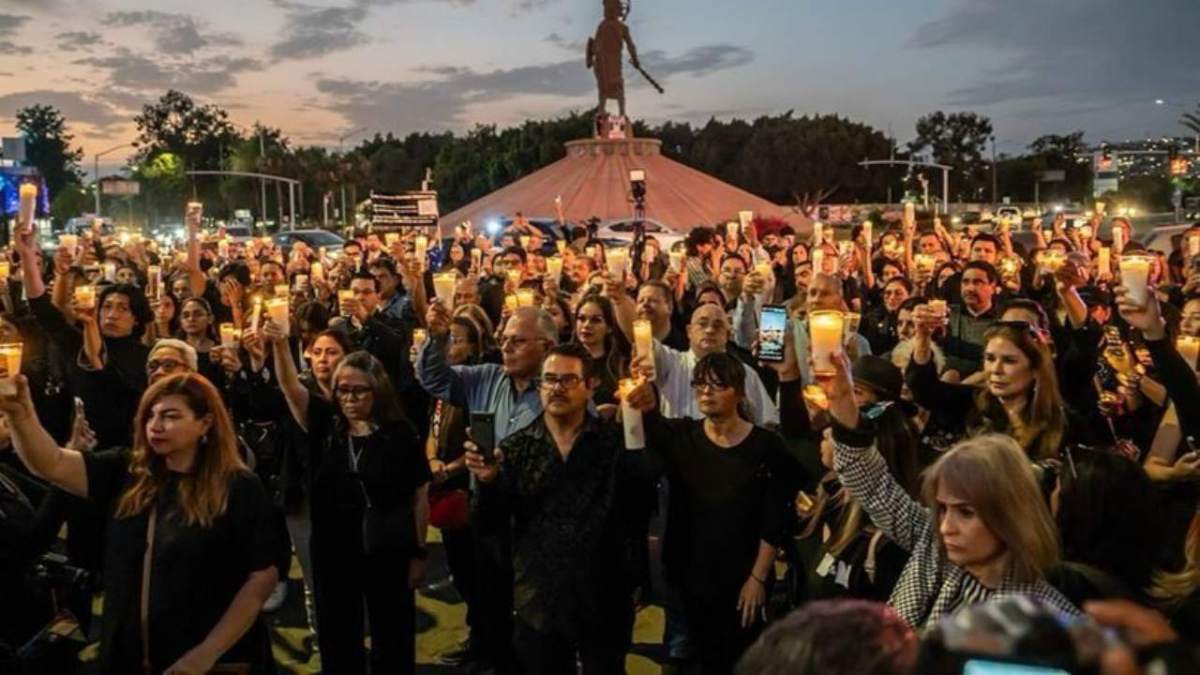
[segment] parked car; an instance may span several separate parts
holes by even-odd
[[[566,238],[562,227],[556,219],[535,217],[525,219],[529,224],[540,232],[543,241],[542,254],[548,256],[556,254],[557,248],[556,241]],[[513,223],[514,219],[506,217],[487,221],[484,225],[483,233],[490,237],[495,244],[503,234]]]
[[[1162,252],[1169,255],[1174,250],[1172,238],[1181,235],[1192,228],[1192,224],[1188,223],[1176,224],[1156,227],[1149,231],[1133,235],[1134,239],[1143,244],[1147,249]]]
[[[225,226],[225,234],[232,243],[243,244],[253,238],[254,236],[252,227],[242,224],[230,224]]]
[[[597,229],[596,238],[606,245],[628,245],[632,242],[635,232],[635,225],[633,219],[618,219],[603,222]],[[685,239],[686,233],[679,231],[657,221],[647,220],[644,224],[645,235],[652,236],[657,240],[662,251],[669,251],[673,245]]]
[[[275,243],[281,250],[286,258],[290,254],[293,244],[297,241],[303,242],[315,251],[324,246],[328,257],[339,257],[346,240],[337,234],[322,229],[308,229],[279,232],[272,237]]]

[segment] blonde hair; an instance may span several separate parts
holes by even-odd
[[[983,434],[958,443],[927,469],[923,477],[922,498],[940,521],[941,511],[936,498],[941,487],[970,504],[989,531],[1003,543],[1009,555],[1008,574],[1020,582],[1030,583],[1038,580],[1059,560],[1059,546],[1054,522],[1027,457],[1013,438],[998,434]],[[945,555],[944,545],[939,536],[938,549]]]
[[[206,378],[193,373],[171,375],[152,385],[143,395],[135,418],[134,441],[129,470],[134,480],[119,499],[116,511],[117,518],[129,518],[145,512],[154,504],[169,475],[165,459],[150,448],[146,435],[146,426],[153,407],[167,396],[180,396],[197,418],[211,416],[212,422],[207,433],[198,443],[193,471],[182,478],[179,485],[179,498],[186,524],[210,527],[227,509],[230,486],[235,473],[247,470],[238,453],[234,428],[218,391]]]
[[[1194,514],[1185,541],[1184,552],[1185,564],[1182,570],[1175,572],[1157,572],[1154,576],[1152,585],[1149,591],[1150,597],[1169,609],[1180,603],[1200,587],[1200,514]]]

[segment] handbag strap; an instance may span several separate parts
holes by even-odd
[[[143,564],[141,586],[140,609],[141,637],[143,654],[142,665],[144,673],[148,675],[152,673],[148,632],[149,628],[149,604],[150,584],[157,515],[157,510],[156,506],[151,509],[148,522],[146,538],[146,546],[143,558]]]

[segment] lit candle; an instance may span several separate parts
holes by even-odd
[[[828,410],[829,406],[829,400],[823,388],[818,384],[810,384],[803,387],[802,394],[806,401],[815,408],[822,410]]]
[[[521,288],[516,291],[517,307],[530,307],[534,306],[536,297],[533,289]]]
[[[477,270],[481,267],[482,257],[482,250],[478,248],[472,248],[470,253],[471,259],[471,267]]]
[[[1149,299],[1148,284],[1150,271],[1154,260],[1149,255],[1131,254],[1120,256],[1119,267],[1123,285],[1127,290],[1129,297],[1139,305],[1146,305]]]
[[[290,289],[289,284],[278,284],[274,286],[274,297],[288,297]]]
[[[102,264],[103,269],[103,273],[105,280],[111,283],[115,281],[116,268],[117,268],[116,264],[111,262],[106,262]]]
[[[322,263],[318,261],[319,262],[313,262],[310,267],[310,276],[314,279],[324,279],[324,269]]]
[[[653,346],[653,330],[651,322],[645,319],[637,319],[632,323],[633,330],[635,351],[637,355],[646,357],[648,366],[654,369],[655,365]]]
[[[846,257],[850,255],[852,251],[852,242],[848,241],[839,241],[838,244],[839,257]]]
[[[861,317],[861,313],[847,312],[844,316],[844,332],[843,341],[848,340],[853,334],[857,333],[860,325]]]
[[[26,231],[32,231],[36,214],[36,205],[38,193],[38,188],[36,184],[32,183],[21,183],[19,190],[19,217],[18,224],[28,230]]]
[[[862,236],[866,247],[868,251],[871,249],[873,241],[873,222],[867,219],[862,226]]]
[[[560,283],[563,267],[563,259],[557,256],[553,256],[546,259],[547,273],[556,283]]]
[[[934,315],[944,320],[948,315],[948,305],[946,300],[942,299],[931,299],[927,304],[928,310]]]
[[[229,242],[224,238],[220,238],[217,243],[218,253],[219,257],[223,259],[227,259],[229,254]]]
[[[677,274],[683,271],[685,252],[681,250],[671,250],[669,253],[670,270]]]
[[[628,256],[628,251],[624,248],[614,248],[606,250],[609,274],[610,278],[614,281],[623,281],[625,273],[626,264]]]
[[[914,263],[917,271],[923,274],[932,272],[936,262],[934,256],[928,254],[918,253],[913,256]]]
[[[254,295],[252,300],[251,325],[251,332],[257,333],[262,309],[262,298],[258,295]]]
[[[737,243],[739,235],[739,223],[731,221],[727,223],[726,230],[727,228],[727,237],[728,243]]]
[[[819,274],[824,273],[823,265],[824,257],[824,250],[820,247],[816,247],[811,251],[812,266],[814,274]]]
[[[1099,251],[1097,267],[1100,274],[1106,275],[1111,272],[1111,249],[1108,247],[1101,247]]]
[[[294,288],[298,291],[305,289],[308,283],[309,275],[301,274],[296,274],[293,278],[293,284]]]
[[[560,256],[564,254],[566,248],[567,242],[562,239],[558,239],[555,243],[558,252]]]
[[[414,247],[414,254],[420,263],[422,270],[425,270],[427,262],[428,241],[428,237],[424,235],[418,235],[415,240]]]
[[[522,277],[522,273],[520,269],[509,269],[506,273],[508,281],[510,286],[515,287],[519,285]]]
[[[636,388],[637,384],[633,379],[626,378],[619,381],[618,386],[618,395],[621,403],[625,448],[629,450],[645,449],[645,436],[642,412],[629,405],[627,401],[629,394]]]
[[[337,293],[339,308],[340,313],[344,316],[350,316],[353,308],[354,292],[349,289],[339,289]]]
[[[743,210],[738,213],[740,227],[742,232],[746,232],[752,224],[754,216],[754,212],[749,210]]]
[[[400,241],[400,235],[396,232],[386,232],[384,235],[384,239],[385,243],[389,248],[393,247],[396,243]]]
[[[760,262],[755,265],[755,272],[760,276],[769,284],[774,280],[773,268],[770,262],[764,262]]]
[[[445,272],[433,274],[433,281],[436,297],[443,305],[447,309],[452,309],[454,305],[454,300],[455,288],[457,283],[458,275],[453,272]]]
[[[222,347],[229,348],[236,348],[240,337],[238,329],[231,323],[221,323],[219,327],[220,341]]]
[[[7,280],[9,277],[11,272],[10,261],[0,261],[0,280]]]
[[[1198,361],[1200,358],[1200,337],[1188,336],[1179,336],[1176,341],[1177,350],[1183,358],[1193,370],[1197,369]]]
[[[0,374],[0,393],[9,396],[16,395],[16,386],[13,378],[21,372],[21,360],[23,347],[22,343],[8,343],[0,345],[0,366],[4,367],[4,372]]]
[[[512,294],[505,295],[505,306],[507,310],[511,313],[515,312],[519,307],[518,303],[518,299],[516,295]]]
[[[1124,228],[1119,225],[1114,225],[1112,232],[1113,240],[1113,251],[1118,255],[1122,254],[1125,243],[1125,235]]]
[[[834,373],[833,355],[839,351],[844,330],[845,317],[842,312],[822,310],[810,313],[808,319],[813,366],[814,373],[820,375],[829,375]]]
[[[914,224],[916,220],[915,211],[915,203],[910,201],[904,203],[904,214],[905,224],[908,225]]]
[[[1193,234],[1189,236],[1188,240],[1189,248],[1189,256],[1193,257],[1200,256],[1200,235]]]
[[[77,251],[79,236],[74,234],[62,234],[59,238],[59,245],[73,256],[77,255]]]
[[[1005,277],[1011,277],[1016,273],[1018,264],[1016,258],[1006,258],[1001,261],[1002,272]]]
[[[289,304],[288,300],[285,296],[284,298],[273,298],[266,300],[264,304],[272,323],[280,328],[284,336],[288,336],[290,332],[289,309]]]
[[[84,285],[76,286],[74,290],[74,299],[77,306],[84,309],[90,309],[94,308],[96,299],[95,294],[95,286],[88,284]]]
[[[813,246],[821,246],[824,242],[824,224],[820,221],[813,221]]]
[[[520,235],[518,238],[522,250],[528,251],[530,247],[531,236],[527,235]]]

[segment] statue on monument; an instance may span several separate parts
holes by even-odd
[[[610,136],[604,131],[613,124],[606,110],[608,99],[617,99],[619,119],[617,123],[622,128],[627,126],[625,89],[622,68],[623,50],[627,45],[632,66],[645,75],[640,65],[636,48],[624,19],[628,12],[628,7],[619,0],[604,0],[604,18],[599,25],[593,38],[587,42],[586,61],[588,68],[593,70],[598,87],[597,128],[600,136]],[[652,84],[659,86],[651,80]]]

